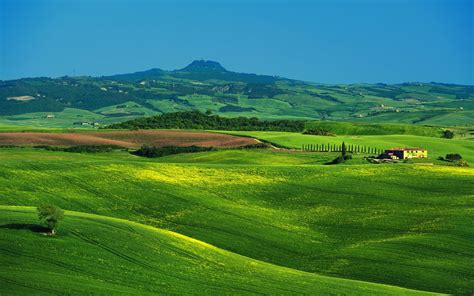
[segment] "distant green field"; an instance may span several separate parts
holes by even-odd
[[[67,212],[59,235],[53,238],[44,236],[35,230],[37,223],[36,214],[32,208],[24,207],[0,207],[0,258],[2,265],[0,272],[1,292],[9,295],[48,294],[121,294],[150,295],[158,293],[177,294],[199,293],[200,294],[261,294],[352,294],[421,295],[426,293],[394,287],[327,277],[272,265],[228,252],[203,242],[176,233],[123,220],[77,212]]]
[[[0,116],[0,125],[24,127],[49,128],[81,128],[82,126],[72,124],[75,122],[99,122],[104,116],[89,111],[73,108],[67,108],[60,112],[43,112],[27,113],[19,115],[5,116]],[[54,118],[47,118],[47,115],[54,115]],[[83,126],[89,128],[91,126]]]
[[[306,123],[306,129],[310,130],[313,129],[323,129],[328,131],[335,135],[406,135],[413,135],[435,137],[441,137],[443,129],[439,127],[432,127],[419,125],[405,124],[374,124],[364,123],[342,122],[318,121],[315,121]]]
[[[408,135],[382,135],[372,136],[368,135],[354,136],[350,135],[334,136],[325,136],[305,135],[300,133],[278,132],[247,132],[239,131],[237,132],[224,132],[230,134],[248,136],[254,137],[280,145],[291,148],[301,148],[303,144],[335,144],[339,145],[343,142],[352,145],[361,145],[383,149],[387,149],[393,147],[419,147],[428,149],[428,155],[431,159],[435,159],[440,156],[444,156],[449,153],[460,153],[466,161],[474,163],[474,141],[467,139],[447,139]]]
[[[22,149],[4,149],[0,150],[0,193],[2,205],[21,206],[35,206],[45,203],[53,203],[65,209],[120,218],[177,232],[240,255],[293,269],[341,278],[392,285],[419,290],[445,293],[466,294],[474,289],[473,272],[474,261],[471,246],[474,237],[473,216],[474,168],[403,164],[393,165],[360,164],[329,166],[320,165],[332,154],[279,152],[246,150],[233,151],[227,150],[173,156],[151,160],[133,156],[124,152],[92,155]],[[138,251],[141,243],[127,232],[122,233],[123,224],[109,228],[93,219],[83,220],[78,217],[65,220],[64,235],[53,239],[63,243],[67,254],[74,254],[74,244],[85,251],[76,255],[88,258],[88,252],[95,252],[78,243],[80,239],[67,233],[74,231],[105,244],[104,249],[116,251],[121,244],[108,231],[114,229],[133,243],[127,244],[132,262],[170,262],[161,257],[151,258],[146,251]],[[29,254],[46,239],[29,232],[1,228],[0,233],[8,238],[0,240],[10,250],[23,250],[15,244],[21,244]],[[6,272],[17,271],[22,283],[41,283],[52,289],[49,278],[42,271],[28,272],[28,257],[11,257],[7,260],[13,267]],[[98,275],[95,260],[81,261],[81,272],[93,272],[93,275],[83,275],[84,285],[91,286],[91,277]],[[131,269],[133,274],[124,284],[137,278],[137,284],[147,277],[159,277],[155,272],[143,273],[138,266]],[[4,223],[33,223],[34,216],[30,214],[11,217],[1,214],[2,219],[13,219]],[[117,270],[114,263],[101,250],[95,258],[104,259],[104,270]],[[301,283],[301,290],[311,287],[312,280],[300,281],[298,271],[295,279],[286,277],[281,281]],[[221,266],[227,282],[227,273],[241,273],[238,263]],[[154,239],[143,233],[143,248],[152,248]],[[267,268],[263,268],[254,279],[263,285]],[[46,251],[55,248],[49,243],[37,249],[43,259]],[[57,264],[50,275],[57,281],[61,268]],[[206,279],[218,278],[210,266]],[[135,263],[118,262],[126,270]],[[71,277],[64,282],[76,282],[78,287],[77,277]],[[26,269],[15,269],[15,263],[21,263]],[[239,285],[246,277],[241,277],[234,282]],[[104,271],[104,278],[108,279],[111,273]],[[191,287],[193,278],[185,278]],[[113,289],[104,281],[104,289]],[[145,290],[150,285],[143,282]],[[228,282],[225,287],[234,287]]]
[[[351,119],[356,122],[377,123],[394,123],[417,124],[429,125],[450,126],[457,126],[474,125],[474,111],[469,110],[463,111],[443,111],[432,110],[428,111],[415,111],[404,113],[397,113],[389,112],[361,118],[357,118]]]

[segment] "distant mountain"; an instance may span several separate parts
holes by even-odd
[[[310,83],[273,76],[231,72],[216,61],[196,60],[184,68],[171,71],[156,68],[139,72],[100,77],[86,77],[34,78],[0,81],[0,124],[22,124],[67,127],[88,122],[106,124],[171,112],[197,110],[204,112],[209,110],[218,115],[229,117],[245,116],[266,119],[305,119],[374,122],[395,122],[437,125],[474,125],[474,86],[431,83],[373,84],[333,85]]]
[[[159,79],[168,73],[169,72],[158,68],[154,68],[149,70],[136,72],[132,73],[120,74],[109,76],[104,76],[102,77],[106,79],[117,80],[134,81],[150,79]]]
[[[196,60],[184,68],[179,71],[188,72],[228,72],[220,63],[213,61],[200,60]]]
[[[200,60],[196,60],[182,69],[170,71],[167,71],[159,69],[152,69],[144,71],[126,74],[121,74],[104,77],[102,78],[114,80],[137,81],[147,79],[151,80],[154,79],[159,79],[165,76],[183,79],[196,80],[198,81],[217,80],[250,83],[272,83],[280,79],[273,76],[242,73],[235,72],[226,70],[220,63],[214,61]]]

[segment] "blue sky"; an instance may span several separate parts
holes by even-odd
[[[156,67],[170,70],[184,67],[193,60],[202,58],[219,61],[227,69],[243,72],[276,75],[315,82],[330,83],[384,82],[391,83],[414,81],[474,84],[474,64],[473,1],[449,0],[347,1],[278,1],[260,0],[210,1],[78,0],[0,0],[0,80],[23,77],[72,75],[74,69],[77,75],[103,75],[138,71]]]

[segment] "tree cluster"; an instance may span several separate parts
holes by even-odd
[[[303,134],[315,135],[326,136],[334,136],[334,135],[330,130],[322,128],[317,128],[313,129],[309,129],[304,131]]]
[[[305,122],[300,120],[261,120],[257,118],[248,118],[244,117],[230,118],[222,117],[217,115],[205,114],[198,111],[189,111],[183,112],[168,113],[157,116],[136,119],[111,125],[107,128],[118,129],[130,129],[134,130],[139,129],[197,129],[220,130],[264,131],[276,131],[301,132],[304,128]]]

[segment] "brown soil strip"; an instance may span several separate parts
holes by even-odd
[[[211,147],[238,147],[257,143],[255,139],[215,133],[194,131],[156,130],[144,130],[142,131],[116,131],[106,132],[74,133],[47,133],[31,132],[9,133],[0,133],[0,145],[9,145],[30,146],[39,145],[62,146],[97,145],[115,145],[130,148],[136,148],[144,144],[156,146],[189,146],[193,145]]]

